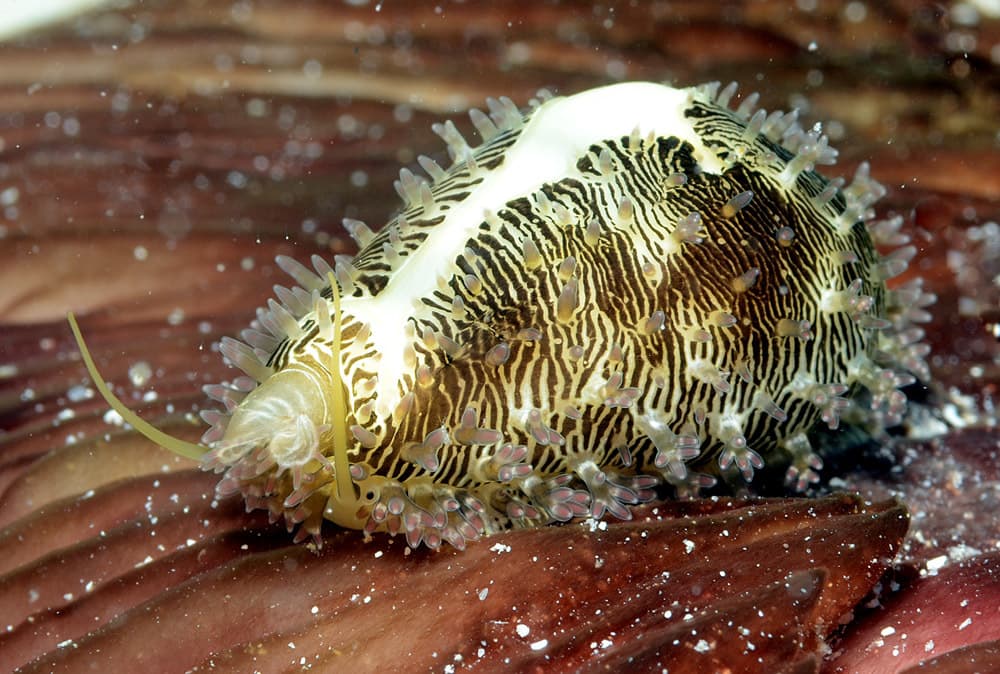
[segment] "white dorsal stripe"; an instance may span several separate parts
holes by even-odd
[[[384,419],[399,402],[399,379],[404,371],[405,324],[412,311],[412,298],[431,295],[436,287],[437,269],[452,262],[462,251],[488,210],[498,210],[511,200],[533,193],[543,185],[578,174],[575,163],[593,143],[629,135],[637,128],[644,134],[676,136],[693,144],[695,158],[705,172],[720,173],[723,167],[715,155],[705,147],[684,114],[691,92],[648,82],[633,82],[612,85],[549,101],[534,113],[515,144],[507,151],[503,164],[487,174],[468,198],[452,206],[443,222],[432,229],[418,252],[407,256],[394,271],[389,283],[376,297],[343,298],[344,309],[373,326],[372,336],[381,355],[377,413]]]

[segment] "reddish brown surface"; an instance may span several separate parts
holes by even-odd
[[[993,640],[979,643],[957,649],[938,657],[929,659],[919,664],[904,670],[902,674],[963,674],[970,671],[989,672],[1000,670],[1000,640]]]
[[[907,528],[905,510],[891,503],[867,507],[849,498],[810,501],[728,502],[683,505],[595,531],[571,525],[497,535],[464,551],[407,551],[402,541],[380,538],[367,544],[354,531],[335,534],[320,555],[272,535],[263,540],[237,533],[251,524],[234,520],[187,528],[226,533],[184,543],[167,538],[179,518],[152,510],[143,532],[113,530],[99,542],[85,543],[48,560],[42,558],[5,577],[0,605],[15,629],[0,638],[0,662],[8,667],[72,639],[72,643],[25,671],[134,671],[168,662],[179,671],[211,660],[231,671],[281,671],[302,659],[316,667],[357,671],[381,669],[388,663],[406,661],[411,670],[435,669],[435,662],[461,662],[480,671],[506,671],[537,666],[562,670],[624,666],[633,657],[652,670],[658,662],[687,671],[710,671],[739,663],[742,671],[771,672],[791,662],[813,662],[828,634],[882,573]],[[72,603],[59,593],[85,578],[94,580],[83,599]],[[87,630],[148,599],[145,606],[85,637]],[[158,541],[175,553],[160,558],[141,541]],[[102,574],[111,561],[121,564],[119,580]],[[743,657],[752,652],[758,665],[746,669]],[[240,535],[250,546],[237,552],[233,542]],[[28,606],[35,608],[31,622],[19,622]],[[53,510],[39,524],[61,514]],[[129,571],[138,559],[141,571]]]
[[[939,662],[922,671],[967,671],[941,668],[950,660],[954,668],[958,656],[946,657],[949,652],[971,644],[984,643],[977,671],[997,671],[988,666],[988,662],[997,662],[996,641],[1000,624],[1000,554],[993,551],[910,582],[909,591],[889,597],[884,608],[860,621],[840,646],[843,653],[832,662],[831,671],[863,674],[883,672],[883,656],[891,657],[897,668],[905,669],[931,657]]]
[[[388,3],[348,9],[343,3],[183,2],[106,13],[0,48],[0,388],[0,527],[0,628],[0,670],[43,654],[66,671],[100,659],[104,671],[179,671],[209,657],[223,670],[298,671],[300,656],[316,669],[461,668],[613,669],[707,671],[724,662],[735,671],[804,671],[866,665],[888,673],[933,657],[923,671],[968,672],[997,661],[995,554],[1000,539],[995,402],[1000,378],[997,343],[987,325],[998,320],[1000,244],[988,223],[1000,220],[1000,158],[997,121],[1000,21],[961,25],[943,3],[867,3],[861,19],[836,2],[806,12],[787,2],[553,3],[526,0],[496,3]],[[880,449],[896,468],[869,457],[840,483],[876,501],[900,497],[914,514],[900,569],[883,584],[878,607],[843,627],[893,551],[904,524],[892,505],[863,508],[852,501],[772,502],[754,507],[674,506],[686,515],[589,531],[575,526],[506,534],[461,552],[407,554],[401,541],[329,530],[327,547],[317,557],[233,502],[211,504],[211,478],[106,421],[104,403],[75,395],[91,388],[62,319],[67,310],[77,311],[103,374],[130,405],[177,435],[196,439],[203,427],[190,416],[205,402],[199,386],[232,376],[214,346],[222,335],[238,333],[282,278],[273,255],[351,252],[336,223],[345,216],[383,223],[397,203],[390,181],[420,153],[443,155],[429,123],[500,94],[524,104],[542,85],[564,94],[618,79],[741,80],[769,110],[807,103],[806,120],[828,119],[843,161],[827,173],[849,175],[865,159],[889,191],[879,212],[903,214],[921,252],[912,268],[940,298],[928,331],[935,379],[931,410],[947,408],[951,387],[971,397],[952,414],[974,427],[926,441],[901,440]],[[150,384],[132,387],[126,370],[140,360],[153,367]],[[833,629],[834,660],[824,663],[818,650]],[[891,624],[906,653],[901,658],[881,631]],[[938,576],[919,578],[929,560],[943,560]]]

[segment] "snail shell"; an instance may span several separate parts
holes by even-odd
[[[266,508],[318,542],[323,518],[367,532],[404,533],[410,545],[457,545],[500,529],[610,514],[627,520],[630,505],[652,500],[660,487],[688,496],[720,480],[742,485],[770,460],[788,465],[788,481],[800,491],[816,480],[821,463],[806,434],[818,424],[836,429],[843,419],[876,431],[899,422],[907,401],[900,388],[927,374],[921,330],[913,325],[931,301],[918,282],[890,291],[884,282],[902,272],[915,251],[899,233],[900,219],[873,221],[872,204],[885,192],[862,164],[849,187],[818,175],[813,166],[834,163],[836,154],[818,128],[803,130],[792,113],[753,111],[755,95],[731,110],[735,85],[678,89],[651,83],[626,83],[537,102],[523,114],[507,99],[489,100],[489,111],[469,115],[483,142],[473,148],[450,122],[433,127],[448,145],[449,168],[421,157],[427,180],[404,168],[396,185],[405,205],[377,234],[359,221],[344,222],[360,249],[354,260],[312,258],[312,269],[283,256],[277,262],[298,284],[277,291],[241,340],[225,339],[220,349],[246,376],[205,390],[225,408],[205,412],[204,447],[158,437],[157,442],[202,458],[203,466],[223,473],[219,493],[242,492],[250,506]],[[875,244],[898,247],[883,258]]]

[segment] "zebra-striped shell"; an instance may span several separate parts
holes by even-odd
[[[405,205],[377,234],[357,220],[344,223],[361,250],[354,259],[312,260],[312,270],[287,257],[277,262],[299,285],[277,291],[240,340],[223,340],[222,353],[249,376],[206,390],[226,411],[206,411],[204,467],[224,472],[219,493],[242,492],[250,505],[267,508],[318,540],[323,518],[368,532],[404,532],[410,545],[464,544],[497,529],[610,514],[628,519],[629,505],[651,500],[660,488],[687,496],[717,482],[748,483],[767,461],[787,464],[789,484],[801,490],[816,480],[821,463],[806,434],[818,424],[863,423],[874,431],[899,422],[907,401],[899,388],[927,374],[918,322],[932,299],[917,282],[889,291],[884,282],[902,272],[915,251],[899,232],[900,219],[873,221],[872,205],[884,190],[861,165],[851,185],[825,180],[812,167],[834,163],[836,154],[818,128],[802,130],[794,113],[754,111],[755,95],[730,109],[736,86],[680,89],[649,83],[627,83],[536,103],[524,114],[507,99],[489,100],[489,113],[470,113],[483,143],[472,148],[450,122],[434,127],[447,143],[451,166],[420,158],[429,180],[404,169],[396,185]],[[896,247],[883,258],[874,245]]]

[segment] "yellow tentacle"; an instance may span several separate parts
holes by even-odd
[[[129,424],[142,435],[153,442],[179,455],[196,461],[200,460],[206,450],[204,446],[182,440],[172,436],[162,431],[145,421],[123,403],[108,387],[99,373],[83,338],[73,313],[69,312],[67,318],[72,332],[88,372],[98,390],[107,403]]]
[[[340,354],[341,340],[341,300],[338,285],[332,273],[328,274],[334,307],[332,352],[331,357],[335,381],[332,389],[333,433],[333,454],[338,500],[344,502],[354,502],[356,495],[350,475],[347,452],[349,445],[346,426],[347,412],[344,383],[342,378]]]

